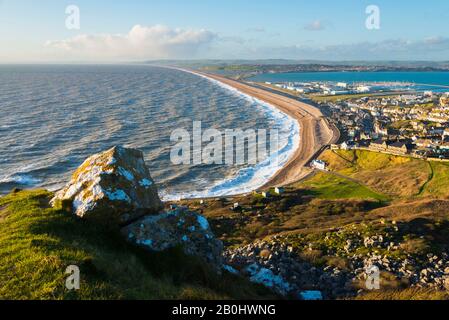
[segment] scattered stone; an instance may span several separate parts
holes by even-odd
[[[321,292],[319,291],[304,291],[299,293],[299,299],[302,300],[315,301],[319,300],[323,300],[323,297]]]
[[[253,264],[249,266],[245,270],[249,275],[250,280],[255,283],[261,284],[269,288],[271,288],[282,295],[287,295],[291,290],[291,285],[284,279],[280,275],[276,275],[270,270],[262,267],[257,264]]]
[[[352,278],[347,278],[347,274],[330,266],[324,267],[327,269],[318,268],[306,262],[301,261],[291,247],[287,246],[282,243],[282,238],[273,239],[270,241],[259,241],[249,245],[232,249],[225,251],[224,256],[226,263],[236,269],[242,270],[242,275],[252,278],[256,272],[248,272],[254,269],[261,268],[265,269],[259,277],[267,280],[260,282],[280,294],[297,297],[299,292],[311,289],[325,293],[326,297],[333,297],[332,292],[336,284],[345,283]],[[349,297],[354,295],[353,288],[348,288],[340,292],[344,297]],[[268,252],[272,253],[267,257]]]

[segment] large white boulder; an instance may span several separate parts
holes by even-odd
[[[125,148],[117,146],[105,152],[91,156],[76,170],[67,186],[56,194],[52,200],[52,204],[62,203],[63,207],[71,211],[76,215],[82,218],[93,219],[109,224],[127,224],[147,214],[158,214],[163,208],[163,204],[159,198],[156,186],[150,175],[148,168],[145,164],[142,152],[138,150]]]

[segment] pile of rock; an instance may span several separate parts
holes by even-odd
[[[443,251],[439,256],[429,253],[425,259],[420,259],[410,256],[402,260],[394,260],[387,257],[373,254],[365,258],[361,264],[360,259],[354,259],[361,267],[354,270],[355,278],[360,279],[362,278],[362,271],[366,266],[373,265],[378,266],[381,271],[386,271],[400,279],[401,279],[411,287],[426,288],[431,288],[441,290],[449,290],[449,254]]]
[[[333,267],[319,268],[301,260],[291,247],[274,239],[270,241],[259,241],[246,246],[225,250],[224,255],[225,263],[244,276],[249,276],[253,282],[260,283],[272,288],[280,294],[296,298],[301,298],[301,294],[305,291],[319,291],[323,293],[324,298],[328,299],[353,296],[357,292],[351,287],[352,281],[351,275],[342,270]],[[264,275],[268,280],[264,279],[260,274]]]
[[[238,273],[251,277],[254,275],[248,273],[248,268],[256,269],[262,268],[271,272],[271,281],[257,281],[257,279],[251,279],[252,281],[262,283],[272,288],[279,293],[297,297],[302,290],[316,290],[321,291],[325,299],[349,298],[369,289],[365,285],[369,270],[374,266],[379,267],[381,287],[390,285],[389,281],[396,279],[396,285],[407,287],[430,288],[440,290],[449,290],[449,253],[443,252],[437,255],[430,253],[424,258],[408,254],[406,258],[400,258],[386,254],[400,250],[400,244],[393,239],[397,238],[394,233],[399,231],[397,227],[385,234],[376,234],[368,236],[355,232],[351,236],[341,230],[336,232],[337,236],[349,237],[341,249],[330,248],[321,253],[327,256],[341,258],[346,261],[344,269],[331,265],[318,267],[304,261],[300,256],[300,252],[315,250],[315,243],[307,243],[302,247],[294,249],[289,244],[289,239],[276,236],[266,241],[260,241],[244,246],[226,250],[224,254],[226,264]],[[365,254],[358,253],[360,248],[364,248]],[[328,236],[326,240],[335,241]]]
[[[390,226],[386,226],[382,233],[375,232],[374,234],[365,235],[356,229],[350,230],[343,228],[325,238],[331,242],[338,242],[336,238],[346,239],[346,244],[342,250],[334,249],[328,249],[324,254],[338,256],[347,259],[351,267],[349,271],[352,275],[355,281],[366,279],[366,269],[372,266],[377,266],[381,272],[387,272],[392,276],[399,280],[405,285],[412,287],[432,288],[442,290],[449,289],[449,256],[447,252],[441,252],[438,254],[428,253],[427,255],[406,253],[402,247],[404,239],[404,230],[401,230],[401,225],[395,222]],[[360,254],[360,248],[364,248],[364,254]]]
[[[187,255],[199,256],[218,270],[222,268],[222,243],[215,238],[205,217],[184,208],[179,208],[165,212],[163,204],[159,197],[156,186],[150,175],[141,151],[119,147],[115,147],[107,151],[90,157],[77,169],[68,185],[56,194],[51,203],[55,206],[61,206],[78,217],[114,227],[120,227],[122,233],[129,242],[151,251],[162,251],[176,247],[182,247]]]

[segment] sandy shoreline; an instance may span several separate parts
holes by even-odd
[[[313,171],[305,166],[314,158],[314,156],[326,146],[337,141],[339,137],[331,127],[319,109],[315,107],[299,101],[233,80],[221,76],[194,71],[189,71],[197,74],[208,77],[215,80],[232,87],[237,90],[267,103],[277,108],[291,117],[297,120],[300,126],[300,142],[299,147],[286,165],[275,174],[263,188],[279,186],[285,186],[300,181],[310,174]]]

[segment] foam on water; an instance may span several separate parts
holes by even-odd
[[[36,184],[42,182],[41,180],[33,177],[33,176],[26,174],[15,174],[13,175],[0,178],[0,183],[12,183],[21,185],[26,186],[31,186]]]
[[[116,145],[121,145],[142,150],[153,177],[164,199],[198,198],[233,195],[249,192],[265,184],[287,163],[299,145],[299,126],[297,121],[270,105],[210,78],[178,71],[146,66],[0,66],[0,104],[2,108],[0,119],[0,194],[5,194],[15,187],[45,188],[53,191],[60,188],[69,181],[72,173],[87,157]],[[201,120],[205,127],[217,127],[221,130],[237,128],[278,129],[280,145],[266,160],[253,166],[175,166],[170,163],[171,131],[178,128],[187,128],[194,122]]]
[[[203,191],[197,192],[187,192],[175,194],[162,194],[162,198],[166,201],[173,201],[183,199],[205,198],[236,195],[251,192],[263,186],[280,170],[285,166],[292,157],[298,148],[300,143],[299,124],[297,120],[284,113],[272,105],[244,93],[228,85],[206,76],[182,69],[177,69],[179,70],[193,74],[206,79],[211,82],[227,90],[240,97],[244,98],[260,109],[266,116],[275,121],[276,127],[282,129],[284,135],[287,135],[287,142],[277,150],[274,150],[267,159],[254,166],[240,169],[235,177],[223,179],[211,187]],[[280,141],[285,140],[280,137]]]

